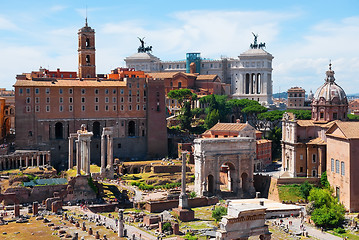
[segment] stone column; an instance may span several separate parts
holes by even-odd
[[[90,173],[90,158],[91,160],[90,155],[90,141],[91,141],[89,137],[86,141],[86,153],[87,157],[86,161],[87,165],[86,174],[89,175]]]
[[[14,213],[15,217],[19,217],[20,215],[20,205],[15,203],[14,208]]]
[[[40,155],[37,155],[36,157],[37,161],[37,165],[39,168],[40,164]]]
[[[32,154],[31,159],[31,166],[34,166],[34,156]]]
[[[111,135],[108,135],[108,164],[110,167],[111,170],[113,167],[113,139]]]
[[[2,168],[3,159],[1,158],[0,158],[0,170],[4,170]]]
[[[51,164],[51,157],[50,150],[47,154],[47,162],[50,166]]]
[[[105,140],[105,136],[106,135],[102,134],[101,139],[101,167],[100,172],[101,174],[105,172],[106,165],[106,161],[105,157],[106,155],[105,148],[106,150],[105,146],[106,142]]]
[[[187,151],[183,151],[182,154],[182,170],[181,187],[181,193],[179,197],[179,208],[183,209],[188,208],[188,197],[186,193],[186,161]]]
[[[29,163],[29,157],[27,155],[25,161],[25,166],[28,167]]]
[[[14,158],[10,158],[11,164],[11,168],[14,169],[15,169],[15,159]]]
[[[20,156],[19,165],[20,169],[22,166],[22,157]]]
[[[16,156],[15,155],[14,161],[15,159],[15,168],[18,169],[19,167],[19,162]]]
[[[38,213],[38,202],[33,202],[33,215],[37,215]]]
[[[79,139],[75,141],[76,145],[76,160],[77,172],[77,176],[80,176],[81,174],[81,158],[80,156],[81,152],[79,148],[80,148],[80,146]]]
[[[119,212],[118,230],[118,237],[124,237],[124,230],[123,215],[123,209],[120,209]]]
[[[231,193],[232,189],[232,185],[231,172],[229,166],[228,168],[228,177],[227,175],[228,179],[228,189]]]
[[[68,152],[69,150],[68,157],[68,168],[71,169],[73,168],[73,144],[74,138],[71,133],[69,137],[68,136],[69,143],[69,147]]]

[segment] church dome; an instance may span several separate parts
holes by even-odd
[[[344,91],[340,86],[335,83],[334,72],[331,68],[331,64],[329,64],[329,69],[326,73],[325,83],[317,89],[314,95],[312,102],[312,120],[319,121],[324,121],[343,120],[347,120],[348,104],[347,96]]]
[[[325,83],[317,89],[317,90],[314,95],[313,101],[318,101],[318,103],[321,99],[327,102],[332,102],[336,104],[348,104],[347,96],[346,96],[345,92],[340,86],[335,83],[334,72],[331,68],[331,63],[328,71],[326,71],[326,76]]]

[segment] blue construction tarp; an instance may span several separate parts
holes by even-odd
[[[29,182],[25,182],[23,183],[25,187],[32,187],[38,185],[56,185],[67,184],[67,179],[63,178],[53,178],[51,179],[41,179],[33,180]]]

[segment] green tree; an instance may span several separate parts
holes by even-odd
[[[329,182],[327,178],[327,173],[326,171],[322,173],[320,181],[322,189],[323,188],[328,188],[329,190],[330,186]]]
[[[282,133],[282,129],[279,127],[275,126],[274,128],[269,131],[269,134],[268,139],[271,140],[272,140],[272,157],[273,159],[280,158],[281,156],[281,145]]]
[[[219,206],[215,208],[212,212],[212,216],[215,220],[217,222],[221,220],[223,216],[227,214],[227,208],[226,208],[222,206]]]
[[[179,117],[179,118],[181,122],[181,129],[185,129],[190,130],[191,126],[192,116],[191,107],[191,103],[189,102],[185,102],[182,108],[182,113]]]
[[[215,109],[211,111],[207,116],[205,120],[205,127],[208,129],[212,128],[217,122],[218,124],[219,119],[220,119],[218,110]]]
[[[177,89],[175,90],[171,90],[167,95],[168,98],[177,100],[181,108],[183,107],[184,103],[184,102],[191,101],[197,99],[197,95],[191,92],[191,90],[187,89]]]
[[[305,197],[303,198],[307,199],[309,195],[312,188],[313,188],[313,184],[311,184],[307,181],[306,181],[300,185],[300,190],[302,197]]]
[[[308,199],[314,203],[312,209],[315,209],[311,213],[311,218],[316,225],[322,227],[329,228],[340,227],[344,220],[345,210],[343,205],[339,203],[337,199],[332,195],[332,191],[325,189],[313,188],[310,192]]]

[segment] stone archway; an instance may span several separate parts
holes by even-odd
[[[236,170],[234,164],[230,162],[226,162],[220,166],[220,171],[219,175],[220,179],[220,188],[221,192],[233,192],[233,184],[236,178]]]
[[[249,184],[248,175],[245,171],[243,174],[242,172],[241,179],[241,186],[243,193],[248,193],[249,189]]]

